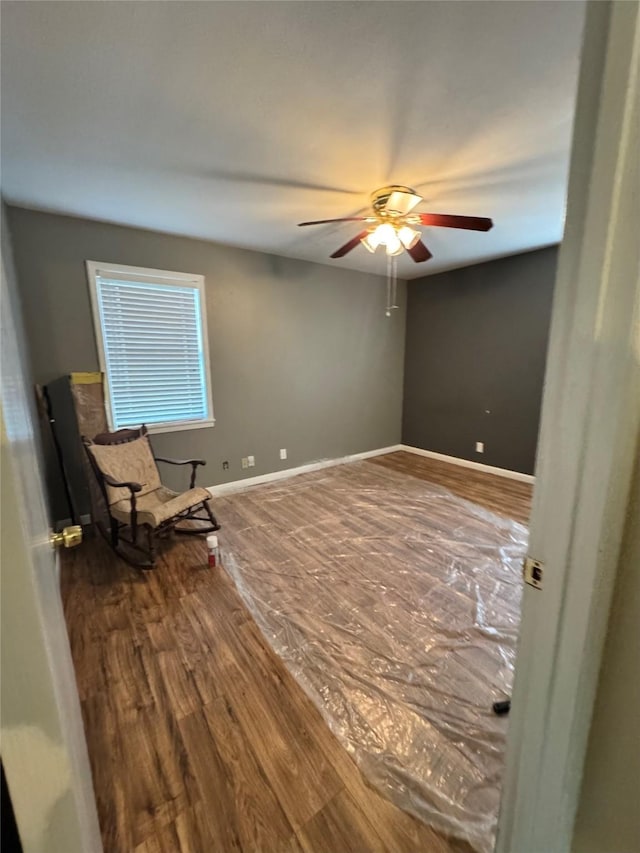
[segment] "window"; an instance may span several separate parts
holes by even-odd
[[[203,276],[108,264],[88,261],[87,268],[100,364],[105,377],[105,393],[109,425],[112,430],[146,424],[151,432],[157,432],[213,426],[214,422],[210,387],[209,358]]]

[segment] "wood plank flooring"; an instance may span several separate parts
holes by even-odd
[[[421,456],[405,451],[399,451],[369,459],[369,463],[378,465],[441,485],[457,495],[494,512],[527,525],[530,516],[533,488],[530,484]]]
[[[155,571],[143,573],[119,561],[101,540],[94,538],[64,556],[62,571],[63,598],[86,731],[105,853],[226,853],[230,851],[330,853],[377,851],[448,853],[470,849],[446,838],[409,816],[369,788],[316,709],[263,638],[224,570],[209,571],[204,541],[177,537],[164,552]],[[492,478],[483,485],[480,479],[470,485],[472,501],[482,492],[507,515],[517,517],[512,501],[524,512],[526,493],[501,496]],[[408,473],[409,464],[402,453],[375,461]],[[418,476],[425,477],[427,469],[420,464]]]

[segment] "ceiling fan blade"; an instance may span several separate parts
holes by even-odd
[[[407,249],[408,254],[410,255],[414,262],[418,263],[426,261],[433,257],[432,254],[422,240],[420,240],[412,247]]]
[[[373,221],[371,217],[348,217],[346,218],[328,219],[326,220],[310,221],[298,223],[298,227],[303,226],[323,224],[327,224],[335,222],[362,221]]]
[[[354,249],[367,234],[368,230],[364,230],[333,253],[330,257],[333,258],[338,258],[342,257]]]
[[[418,215],[423,225],[455,228],[487,232],[493,227],[493,223],[490,218],[466,216],[425,213],[419,213]]]

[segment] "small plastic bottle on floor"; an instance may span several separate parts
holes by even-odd
[[[213,568],[219,565],[219,552],[218,539],[216,535],[207,535],[208,561],[209,567]]]

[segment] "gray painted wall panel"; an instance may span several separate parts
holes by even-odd
[[[386,284],[381,277],[164,234],[9,207],[9,220],[35,382],[45,383],[68,372],[97,370],[98,363],[84,262],[92,260],[203,274],[206,284],[215,427],[153,436],[154,447],[162,456],[200,456],[208,461],[202,481],[209,485],[399,443],[400,438],[404,339],[405,289],[400,286],[400,309],[390,318],[385,317]],[[251,453],[256,457],[256,468],[242,470],[240,460]],[[54,512],[60,517],[66,515],[60,493],[56,491]],[[288,461],[280,462],[279,448],[288,448]],[[222,471],[222,460],[230,461],[229,471]],[[168,484],[180,485],[169,475]]]
[[[533,474],[557,253],[556,246],[408,282],[402,440],[404,444],[526,473]],[[485,442],[485,454],[475,453],[475,441]]]

